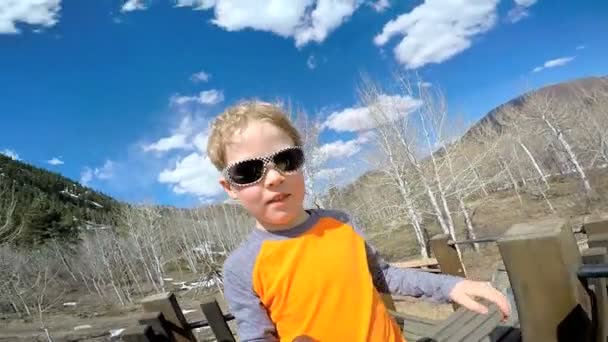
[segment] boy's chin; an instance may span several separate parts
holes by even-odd
[[[297,221],[300,215],[300,212],[286,211],[275,211],[271,213],[268,213],[265,217],[263,221],[268,224],[274,226],[279,226],[292,225],[296,221]]]

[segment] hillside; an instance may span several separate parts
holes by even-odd
[[[82,229],[92,228],[113,223],[112,212],[120,203],[108,196],[85,187],[74,181],[53,172],[32,166],[0,154],[0,208],[5,209],[0,211],[0,242],[10,241],[18,245],[26,245],[31,246],[44,243],[48,239],[53,239],[73,241],[79,235],[74,233]]]
[[[539,89],[527,92],[505,103],[498,106],[489,112],[478,121],[463,135],[463,139],[469,139],[480,135],[483,130],[493,130],[500,133],[503,132],[509,120],[514,118],[507,118],[504,111],[505,108],[512,107],[516,108],[519,112],[526,112],[529,108],[528,99],[532,96],[546,96],[559,103],[565,103],[575,101],[581,96],[581,92],[586,93],[603,92],[608,93],[608,76],[600,76],[598,77],[588,77],[546,86]]]

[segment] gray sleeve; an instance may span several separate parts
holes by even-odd
[[[449,294],[456,284],[464,278],[442,274],[435,274],[418,270],[405,268],[396,268],[391,266],[381,258],[373,246],[366,242],[366,250],[369,268],[373,278],[374,284],[378,291],[387,293],[417,297],[424,297],[437,302],[446,302],[450,301]]]
[[[233,314],[236,320],[238,333],[241,342],[273,342],[278,341],[275,325],[271,322],[266,311],[252,287],[248,272],[240,272],[241,264],[231,268],[230,264],[226,264],[223,271],[224,283],[224,294],[231,313]]]
[[[414,269],[392,267],[382,259],[377,251],[369,242],[365,241],[365,245],[369,269],[373,279],[376,289],[381,292],[416,297],[424,297],[431,300],[439,302],[446,302],[450,301],[449,294],[456,284],[464,278],[442,274],[435,274]],[[344,213],[334,214],[338,218],[350,223],[357,233],[365,240],[364,234],[356,219],[352,215],[348,215]]]

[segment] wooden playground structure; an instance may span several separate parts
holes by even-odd
[[[383,296],[390,312],[402,328],[406,341],[431,342],[468,342],[559,341],[606,342],[608,335],[608,301],[606,277],[608,277],[608,218],[588,217],[579,230],[573,230],[569,222],[563,219],[555,219],[516,224],[499,237],[464,241],[451,241],[447,235],[437,235],[430,240],[434,259],[401,263],[399,267],[415,267],[425,271],[467,276],[456,249],[458,244],[485,243],[497,243],[504,264],[503,277],[493,284],[512,301],[512,315],[507,322],[501,322],[499,310],[492,305],[488,314],[480,315],[459,307],[444,321],[435,321],[400,313],[395,310],[393,299],[390,295]],[[192,329],[209,327],[218,342],[237,341],[228,323],[235,318],[220,307],[217,299],[201,303],[201,309],[206,320],[187,322],[173,293],[166,293],[145,298],[142,303],[144,314],[138,319],[139,325],[124,332],[121,339],[126,342],[144,342],[161,341],[196,342]],[[582,239],[576,239],[575,234],[582,234]]]

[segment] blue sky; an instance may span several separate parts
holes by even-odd
[[[476,121],[489,110],[528,89],[575,78],[608,74],[608,2],[601,0],[575,1],[522,0],[418,1],[374,0],[289,0],[261,1],[237,0],[164,0],[94,1],[60,0],[0,0],[0,116],[1,120],[0,151],[37,166],[49,169],[123,200],[187,206],[223,198],[216,183],[216,175],[204,154],[208,122],[224,108],[240,99],[289,100],[326,122],[320,141],[336,158],[327,166],[339,169],[345,157],[356,157],[369,141],[363,138],[366,129],[352,120],[366,114],[355,92],[363,73],[388,86],[395,71],[415,72],[426,81],[445,92],[452,113],[458,113],[469,123]],[[416,100],[388,94],[399,98],[406,107]]]

